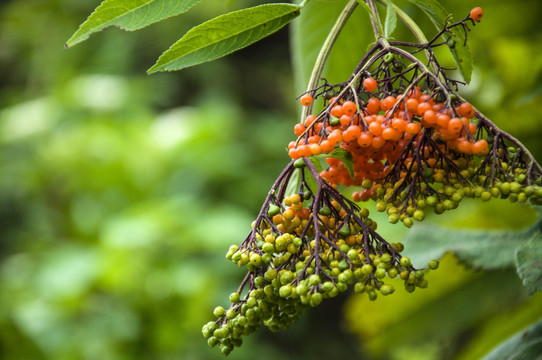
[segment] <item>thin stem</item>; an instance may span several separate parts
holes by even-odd
[[[307,87],[307,91],[314,89],[319,81],[332,48],[342,29],[345,25],[348,19],[358,4],[356,0],[350,0],[337,19],[322,47],[319,53],[312,71]],[[312,111],[312,106],[303,107],[301,119],[302,122]]]

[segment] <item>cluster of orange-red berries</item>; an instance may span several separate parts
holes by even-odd
[[[452,150],[465,154],[485,154],[489,146],[485,139],[476,140],[475,135],[477,129],[475,111],[469,103],[465,102],[453,107],[435,100],[435,94],[423,94],[417,86],[403,95],[394,96],[388,95],[381,99],[371,96],[364,105],[358,106],[355,101],[330,98],[329,116],[322,112],[321,116],[309,115],[304,122],[295,125],[294,130],[299,139],[289,143],[289,154],[292,159],[325,153],[329,154],[338,146],[349,151],[353,157],[354,175],[353,179],[338,159],[327,158],[330,169],[323,171],[321,175],[332,183],[341,183],[345,185],[361,185],[364,179],[377,180],[385,177],[402,152],[407,143],[413,138],[420,137],[423,129],[432,129],[434,139],[438,140],[446,151]],[[377,89],[377,81],[369,76],[363,83],[366,91],[373,91]],[[301,99],[301,103],[306,106],[312,105],[312,97],[306,93]]]

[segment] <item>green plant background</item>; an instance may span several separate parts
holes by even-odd
[[[288,160],[284,145],[293,137],[292,128],[298,117],[297,93],[301,92],[316,44],[345,1],[311,1],[291,27],[229,57],[178,72],[148,76],[144,72],[166,48],[194,25],[220,14],[257,3],[248,1],[203,1],[188,13],[131,34],[110,28],[70,50],[63,50],[62,45],[99,2],[87,0],[17,0],[0,4],[0,290],[0,359],[221,359],[220,352],[208,347],[199,330],[211,318],[214,305],[227,305],[227,298],[244,274],[223,257],[230,244],[240,243],[275,177]],[[430,288],[413,295],[400,293],[373,303],[354,295],[332,300],[306,313],[300,322],[289,330],[274,334],[263,328],[230,356],[234,359],[319,359],[340,356],[346,359],[477,359],[511,335],[542,316],[542,296],[529,296],[512,268],[481,272],[465,269],[452,255],[445,255],[441,269],[429,277]],[[468,34],[475,64],[472,85],[462,92],[500,127],[518,137],[541,161],[542,77],[542,32],[538,23],[542,3],[535,1],[481,1],[486,17]],[[425,220],[450,228],[519,229],[534,223],[537,214],[527,206],[494,200],[489,203],[463,201],[458,211]],[[366,16],[358,9],[325,74],[332,81],[342,81],[371,40]],[[400,225],[390,226],[383,217],[379,223],[383,235],[398,242],[408,233]],[[472,1],[441,1],[458,19],[471,10]],[[397,1],[431,34],[433,26],[409,3]],[[407,35],[400,25],[393,35],[398,38]],[[291,29],[296,28],[298,36],[288,46]],[[313,28],[312,38],[298,35]]]

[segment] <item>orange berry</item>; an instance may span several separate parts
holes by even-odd
[[[364,87],[366,91],[371,92],[377,89],[378,85],[376,80],[373,78],[369,77],[369,78],[364,79],[363,83],[363,87]]]
[[[421,124],[417,122],[413,122],[415,123],[408,123],[405,128],[405,132],[409,134],[414,134],[412,135],[418,134],[421,130]]]
[[[427,124],[432,125],[436,124],[437,120],[437,118],[436,113],[432,110],[428,110],[424,113],[423,117]]]
[[[395,104],[396,100],[395,97],[394,97],[390,95],[383,99],[380,104],[381,110],[384,111],[390,110]]]
[[[377,98],[373,97],[369,99],[366,108],[367,112],[372,115],[377,114],[380,110],[380,100]]]
[[[472,150],[472,145],[467,139],[463,138],[460,139],[459,138],[456,145],[458,150],[466,154],[470,154]]]
[[[482,139],[472,144],[472,153],[477,154],[479,154],[485,152],[488,148],[488,144],[486,140],[484,139]]]
[[[353,115],[357,110],[357,104],[352,101],[346,101],[342,106],[343,112],[348,115]]]
[[[463,127],[463,122],[458,118],[451,118],[448,124],[447,130],[450,132],[455,133],[459,133]]]
[[[322,151],[321,146],[317,144],[314,143],[309,146],[312,155],[319,155]]]
[[[294,126],[294,131],[297,136],[301,136],[306,129],[304,124],[299,123]]]
[[[387,140],[391,140],[395,135],[395,130],[392,128],[388,127],[384,129],[383,128],[382,135],[381,133],[383,139]]]
[[[450,118],[447,114],[441,113],[437,115],[437,123],[440,127],[444,128],[448,128]]]
[[[342,133],[340,130],[336,129],[335,131],[334,129],[330,135],[329,134],[327,140],[328,138],[329,143],[333,145],[333,147],[337,144],[342,140]]]
[[[357,140],[358,144],[362,147],[367,147],[371,146],[373,139],[373,134],[369,132],[365,132],[361,133]]]
[[[352,116],[350,115],[345,114],[340,117],[340,124],[343,125],[348,125],[352,120]]]
[[[334,147],[328,140],[325,140],[321,142],[320,147],[323,153],[328,153],[332,151]]]
[[[416,113],[418,116],[422,116],[427,110],[432,110],[432,105],[427,102],[422,102],[418,104],[418,105]]]
[[[289,156],[293,159],[295,160],[296,159],[300,158],[300,156],[299,152],[297,148],[293,148],[289,150]]]
[[[356,140],[360,135],[361,133],[361,129],[359,126],[355,125],[351,125],[343,132],[342,136],[344,141],[348,142]]]
[[[380,136],[374,136],[372,140],[372,142],[371,146],[376,149],[378,149],[382,147],[385,143],[387,141]]]
[[[300,101],[303,106],[310,106],[313,102],[313,97],[309,94],[303,94],[305,95],[301,96]]]
[[[340,118],[344,113],[343,109],[341,105],[336,105],[331,109],[330,114],[335,117]]]
[[[307,128],[308,127],[316,120],[316,116],[314,115],[308,115],[305,120],[305,124]]]
[[[373,121],[375,122],[370,123],[368,127],[369,127],[369,131],[374,135],[377,136],[381,135],[383,130],[381,124],[377,121]]]
[[[394,118],[391,123],[391,126],[394,130],[399,131],[404,131],[406,127],[406,121],[403,119],[398,118]]]
[[[480,7],[474,7],[470,12],[469,17],[474,20],[476,21],[480,21],[483,16],[483,9]]]
[[[417,110],[419,103],[417,99],[411,98],[406,101],[406,110],[410,113],[412,114],[417,112]]]
[[[475,116],[475,112],[471,104],[466,102],[465,102],[456,108],[457,112],[461,117],[465,117],[469,119],[470,119]]]

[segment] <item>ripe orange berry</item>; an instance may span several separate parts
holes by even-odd
[[[305,95],[301,96],[300,101],[303,106],[310,106],[313,102],[313,97],[309,94],[303,94]]]
[[[328,153],[332,151],[334,147],[328,140],[325,140],[321,142],[320,147],[323,153]]]
[[[373,139],[373,134],[369,132],[362,132],[357,140],[358,144],[362,147],[367,147],[371,146]]]
[[[357,108],[357,104],[352,101],[346,101],[342,106],[343,112],[348,115],[352,115],[356,112]]]
[[[351,125],[344,131],[342,135],[343,141],[348,142],[356,140],[360,135],[361,133],[361,129],[359,126],[355,125]]]
[[[381,135],[383,130],[381,124],[377,121],[375,121],[369,124],[369,130],[373,135],[377,136]]]
[[[363,88],[364,86],[365,90],[371,92],[377,89],[378,85],[376,80],[373,78],[369,77],[369,78],[364,79],[363,84]]]
[[[394,130],[399,131],[404,131],[406,127],[406,121],[403,119],[398,118],[394,118],[391,123],[391,126]]]
[[[298,148],[293,148],[289,150],[289,156],[293,159],[295,160],[296,159],[300,158],[300,155],[297,149]]]
[[[381,110],[384,111],[390,110],[395,104],[396,100],[395,97],[394,97],[390,95],[383,99],[380,104]]]
[[[488,148],[488,144],[486,140],[484,139],[482,139],[472,144],[472,153],[477,154],[479,154],[485,152]]]
[[[432,110],[428,110],[424,113],[423,117],[427,124],[432,125],[436,124],[437,120],[437,117],[434,111]]]
[[[330,114],[333,116],[339,118],[344,114],[343,107],[340,105],[336,105],[331,109]]]
[[[373,115],[377,114],[380,110],[380,100],[377,98],[374,97],[369,99],[367,104],[366,109],[369,114]]]
[[[393,128],[387,127],[382,132],[382,138],[386,140],[390,140],[396,136],[396,132]]]
[[[372,142],[371,146],[376,149],[377,149],[381,148],[385,143],[387,141],[380,136],[374,136]]]
[[[316,116],[314,115],[308,115],[306,119],[305,120],[305,124],[308,128],[316,119]]]
[[[463,138],[462,139],[458,139],[457,144],[457,149],[462,152],[468,154],[470,154],[472,150],[472,145],[467,139]]]
[[[419,103],[417,99],[411,98],[406,101],[406,110],[410,113],[412,114],[417,112],[417,110]]]
[[[333,130],[331,134],[327,138],[329,142],[333,147],[337,144],[342,140],[342,133],[340,130],[336,129],[337,130]]]
[[[450,132],[455,133],[459,133],[463,127],[463,122],[458,118],[453,118],[449,121],[447,130]]]
[[[405,128],[405,132],[409,134],[414,134],[412,135],[418,134],[421,130],[421,124],[417,122],[413,123],[408,123]]]
[[[461,117],[465,117],[469,119],[473,117],[475,114],[475,112],[471,104],[466,102],[464,103],[463,103],[458,107],[456,109],[458,113]]]
[[[352,116],[347,114],[345,114],[340,117],[340,124],[343,125],[348,125],[352,120]]]
[[[450,118],[447,114],[441,113],[437,115],[437,124],[441,127],[446,129],[449,125]]]
[[[311,144],[309,147],[312,154],[313,155],[318,155],[323,152],[322,151],[321,146],[317,144]]]
[[[301,136],[306,129],[304,124],[299,123],[294,126],[294,131],[297,136]]]
[[[480,7],[476,7],[471,10],[469,15],[471,19],[475,20],[476,21],[480,21],[483,16],[483,9]]]

